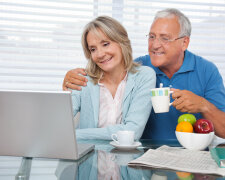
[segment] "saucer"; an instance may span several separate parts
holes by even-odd
[[[136,149],[138,146],[143,145],[139,142],[135,142],[131,145],[120,145],[117,143],[113,141],[111,141],[110,144],[118,149],[125,150],[129,150]]]

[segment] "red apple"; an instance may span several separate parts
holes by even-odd
[[[205,133],[203,134],[209,133],[214,131],[214,127],[212,122],[210,120],[204,119],[198,119],[193,126],[195,134],[196,133]]]
[[[216,178],[214,176],[201,174],[194,174],[194,179],[197,180],[215,180]]]

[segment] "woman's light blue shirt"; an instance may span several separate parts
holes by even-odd
[[[72,94],[73,110],[75,115],[80,111],[80,121],[78,126],[76,130],[76,137],[78,140],[85,139],[98,139],[111,140],[111,134],[115,133],[120,130],[131,130],[135,131],[135,139],[140,139],[150,114],[152,107],[150,96],[150,89],[154,88],[156,83],[156,76],[153,68],[141,66],[136,69],[139,70],[135,73],[128,73],[128,77],[124,94],[123,98],[122,111],[122,124],[110,125],[104,128],[98,128],[99,110],[99,97],[100,89],[98,84],[94,85],[89,76],[88,78],[89,80],[86,87],[82,87],[81,91],[72,90]]]

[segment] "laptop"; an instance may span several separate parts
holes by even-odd
[[[77,144],[73,118],[72,102],[71,93],[66,91],[32,91],[10,90],[0,90],[0,156],[17,156],[41,158],[49,158],[66,159],[77,160],[89,152],[94,149],[94,145],[88,144]]]

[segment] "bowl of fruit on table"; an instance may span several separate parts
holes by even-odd
[[[196,120],[195,116],[191,114],[182,114],[178,119],[178,124],[177,124],[175,133],[178,141],[184,148],[191,150],[203,150],[207,148],[211,143],[214,137],[214,127],[211,121],[206,119],[200,119]]]

